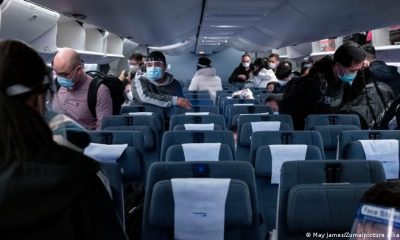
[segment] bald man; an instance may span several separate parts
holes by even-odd
[[[68,48],[61,48],[53,59],[53,69],[57,77],[57,81],[61,87],[58,91],[53,101],[53,110],[66,115],[90,130],[99,129],[101,126],[101,122],[104,116],[112,115],[112,100],[109,89],[106,86],[102,85],[98,88],[96,110],[96,117],[90,112],[87,99],[89,86],[92,78],[85,73],[79,54],[75,50]]]

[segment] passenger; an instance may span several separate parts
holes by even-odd
[[[279,96],[271,96],[267,97],[265,101],[265,105],[271,108],[274,114],[279,114],[279,102],[283,99]]]
[[[362,198],[352,229],[352,237],[350,239],[356,240],[361,239],[382,239],[386,240],[391,239],[400,239],[400,182],[398,181],[392,181],[376,184],[366,192]]]
[[[149,53],[147,60],[149,60],[145,63],[146,71],[143,75],[136,75],[136,76],[132,84],[133,104],[148,104],[168,108],[167,113],[168,117],[175,113],[172,107],[177,106],[187,109],[191,109],[191,103],[183,97],[183,92],[180,83],[170,74],[165,71],[167,66],[165,57],[163,53],[156,51]]]
[[[280,58],[279,54],[273,53],[269,55],[268,60],[268,67],[274,71],[275,73],[277,66],[278,66],[280,62]]]
[[[392,88],[397,97],[400,93],[400,75],[396,67],[392,66],[388,66],[384,61],[378,60],[376,58],[375,49],[372,45],[368,44],[363,46],[364,51],[366,52],[366,56],[365,67],[369,67],[370,76],[374,78],[378,81],[384,82]]]
[[[274,93],[283,93],[285,92],[287,83],[292,79],[292,66],[291,62],[287,61],[283,61],[279,63],[276,70],[276,74],[278,81],[274,88]]]
[[[351,85],[358,71],[362,68],[365,57],[363,49],[357,44],[352,42],[348,42],[339,47],[335,53],[333,59],[329,56],[323,58],[314,64],[308,76],[302,78],[294,79],[287,84],[285,93],[282,100],[279,105],[280,113],[289,114],[292,116],[295,129],[300,130],[304,129],[304,119],[308,114],[329,113],[337,113],[343,105],[351,100],[352,90]]]
[[[268,93],[273,93],[276,85],[277,85],[277,82],[269,82],[267,85],[266,89]]]
[[[1,186],[2,190],[0,208],[0,239],[126,239],[109,194],[100,178],[101,174],[99,164],[81,154],[57,144],[52,140],[52,133],[42,117],[45,110],[45,95],[51,84],[46,76],[49,74],[43,61],[36,52],[24,44],[16,41],[1,41],[0,46],[0,119],[2,130],[0,141],[1,150]]]
[[[313,62],[312,58],[306,57],[302,63],[301,64],[300,78],[301,77],[307,76],[309,74],[309,70],[310,70],[313,64]]]
[[[89,109],[88,102],[88,90],[92,78],[85,73],[82,65],[80,56],[75,50],[68,48],[61,48],[53,59],[53,69],[57,77],[57,81],[61,87],[58,91],[53,101],[53,109],[59,113],[63,113],[77,122],[89,130],[99,129],[101,126],[101,122],[104,117],[112,114],[113,110],[112,105],[112,99],[108,87],[101,85],[98,87],[96,106],[96,116],[93,116]]]
[[[131,76],[135,76],[137,72],[142,70],[144,62],[144,58],[142,54],[138,53],[133,53],[129,58],[128,62],[129,66],[129,70],[123,70],[120,75],[119,78],[121,81],[128,80],[129,80],[129,83],[132,79]]]
[[[253,63],[252,65],[251,63],[251,59],[250,55],[246,53],[247,54],[242,55],[241,60],[241,64],[237,67],[234,70],[229,78],[229,83],[240,88],[244,86],[245,81],[247,81],[252,73],[254,69]]]
[[[210,95],[212,100],[215,102],[216,96],[216,91],[221,90],[222,90],[222,85],[221,78],[216,75],[216,72],[215,68],[211,66],[211,61],[209,58],[205,57],[200,57],[198,60],[197,66],[197,70],[194,76],[191,81],[190,85],[188,89],[190,91],[197,91],[206,90],[208,91]]]
[[[268,83],[272,81],[278,82],[274,72],[270,69],[266,69],[265,66],[264,59],[260,58],[257,58],[254,63],[254,68],[252,76],[248,81],[245,86],[247,87],[260,88],[265,89]]]

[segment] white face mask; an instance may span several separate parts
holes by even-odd
[[[242,62],[242,66],[245,68],[249,68],[250,66],[250,62]]]
[[[288,81],[278,80],[278,81],[281,86],[285,86],[286,85]]]
[[[269,68],[272,69],[276,69],[277,65],[276,63],[268,63]]]
[[[128,100],[131,101],[133,100],[133,96],[132,91],[130,91],[126,93]]]

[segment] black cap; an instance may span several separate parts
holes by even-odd
[[[162,52],[156,51],[154,51],[150,53],[147,58],[147,61],[161,61],[165,63],[166,63],[166,59],[164,54]]]
[[[201,68],[205,68],[210,67],[211,63],[211,60],[209,58],[205,57],[201,57],[198,59],[198,63],[197,66]]]

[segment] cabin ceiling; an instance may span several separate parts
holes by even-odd
[[[220,51],[228,47],[232,47],[242,51],[261,51],[334,37],[342,36],[347,34],[400,24],[400,1],[396,0],[285,0],[140,0],[115,0],[111,1],[85,0],[34,0],[33,2],[61,13],[74,14],[82,14],[88,17],[80,21],[91,24],[137,43],[165,50],[168,54],[180,54],[184,52],[203,52],[207,54]]]

